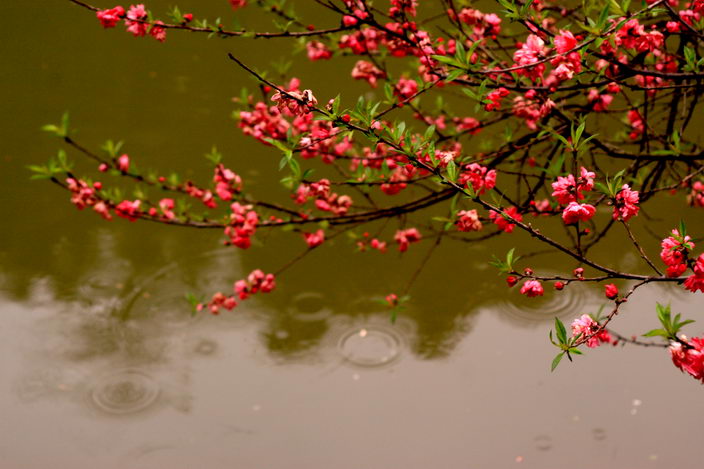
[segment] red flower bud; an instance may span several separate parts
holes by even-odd
[[[608,284],[606,285],[605,286],[605,295],[607,298],[612,300],[618,297],[619,292],[617,287],[613,284]]]

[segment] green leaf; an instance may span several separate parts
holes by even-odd
[[[564,355],[564,352],[560,352],[560,353],[556,355],[552,362],[551,367],[551,372],[553,372],[559,364],[562,359]]]
[[[447,176],[448,180],[452,182],[456,182],[458,177],[459,171],[458,167],[454,161],[450,161],[447,166]]]
[[[608,0],[608,4],[611,11],[620,16],[622,16],[626,15],[626,12],[616,0]]]
[[[451,82],[458,78],[464,74],[467,73],[463,70],[459,69],[455,69],[455,70],[450,71],[444,80],[447,83]]]
[[[68,136],[69,132],[69,113],[67,110],[62,116],[61,124],[61,128],[62,136],[64,137]]]
[[[680,219],[678,227],[678,229],[680,236],[684,238],[686,235],[686,225],[684,221],[685,220]]]
[[[463,44],[462,45],[462,41],[457,41],[456,44],[456,53],[455,55],[458,61],[462,64],[466,64],[466,51]]]
[[[221,163],[222,159],[222,155],[218,150],[216,146],[213,146],[210,152],[205,154],[205,157],[215,165],[217,165]]]
[[[559,318],[555,317],[555,324],[556,334],[558,339],[561,344],[566,344],[567,342],[567,335],[565,326]]]
[[[515,248],[511,248],[508,252],[506,258],[506,264],[510,270],[513,270],[513,264],[517,259],[518,261],[518,257],[514,258]]]

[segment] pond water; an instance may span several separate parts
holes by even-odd
[[[507,288],[487,263],[492,252],[515,246],[527,253],[536,246],[522,233],[481,245],[442,243],[414,286],[412,301],[394,325],[376,299],[403,286],[426,252],[422,247],[403,256],[360,254],[342,240],[316,251],[281,277],[276,292],[245,302],[231,313],[192,317],[183,296],[186,291],[207,293],[226,287],[256,267],[271,271],[302,250],[299,237],[271,233],[249,252],[220,248],[221,232],[192,231],[120,220],[108,224],[71,206],[67,194],[45,182],[30,182],[25,165],[45,161],[60,144],[38,130],[68,110],[84,144],[97,148],[105,139],[126,139],[126,151],[144,167],[189,171],[192,178],[207,177],[204,155],[214,143],[255,192],[267,190],[282,198],[284,191],[276,186],[278,155],[243,136],[230,118],[232,97],[251,82],[224,57],[230,50],[262,68],[288,49],[274,42],[208,40],[199,36],[172,34],[165,44],[135,39],[118,30],[102,31],[92,15],[66,2],[9,1],[0,6],[6,20],[0,43],[5,63],[0,69],[2,97],[0,283],[0,469],[63,467],[116,469],[191,468],[463,468],[700,468],[698,433],[704,402],[702,386],[675,370],[664,350],[632,347],[601,348],[549,372],[555,351],[546,338],[554,315],[568,319],[601,306],[602,292],[584,287],[532,301]],[[629,335],[655,328],[654,301],[671,302],[674,310],[697,319],[702,300],[675,288],[651,287],[627,303],[615,329]],[[320,98],[365,91],[359,83],[336,87],[349,68],[294,57],[293,70]],[[635,267],[638,254],[615,238],[594,252],[624,269]],[[557,271],[573,268],[566,258],[536,255],[534,266]],[[224,2],[189,2],[178,4],[214,18]],[[703,229],[700,213],[678,204],[694,231]],[[661,220],[649,220],[647,228],[661,234],[669,227]],[[163,12],[168,2],[155,0],[148,6]],[[657,238],[647,241],[657,251]]]

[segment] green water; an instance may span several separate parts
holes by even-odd
[[[214,143],[255,194],[285,200],[285,191],[277,186],[279,154],[242,135],[229,117],[241,86],[254,87],[250,79],[225,58],[228,51],[261,68],[281,55],[294,61],[293,72],[323,102],[341,92],[350,104],[367,86],[346,79],[355,59],[332,63],[310,63],[301,55],[291,57],[286,42],[242,40],[208,40],[204,37],[170,33],[166,43],[134,38],[118,29],[103,32],[93,15],[64,1],[32,2],[6,0],[0,7],[6,22],[1,37],[0,95],[2,99],[0,279],[0,469],[49,468],[299,468],[530,468],[571,467],[699,468],[696,442],[703,403],[700,384],[678,372],[661,349],[597,349],[550,374],[548,365],[555,352],[546,335],[555,314],[569,319],[601,305],[601,291],[585,288],[528,302],[509,289],[487,264],[492,252],[537,250],[532,241],[520,233],[481,245],[442,243],[412,289],[413,300],[394,326],[375,299],[403,287],[431,244],[414,245],[407,255],[358,253],[343,237],[316,251],[281,277],[275,293],[248,301],[229,314],[191,318],[182,299],[184,291],[213,292],[258,267],[271,272],[304,249],[299,235],[260,232],[260,244],[245,252],[219,247],[223,235],[217,230],[189,230],[118,220],[107,224],[94,214],[75,210],[66,193],[46,182],[30,182],[25,166],[52,157],[61,143],[38,130],[68,110],[81,142],[96,149],[108,138],[126,140],[125,150],[143,167],[183,171],[193,179],[210,176],[203,156]],[[654,301],[672,302],[674,310],[697,317],[701,299],[675,288],[652,287],[626,304],[616,329],[630,335],[655,328]],[[614,237],[594,254],[623,269],[636,268],[637,253]],[[552,255],[535,257],[534,267],[549,271],[572,269],[571,261]],[[184,9],[215,17],[225,2],[179,2]],[[681,210],[695,230],[701,213],[669,200],[655,203]],[[647,227],[659,233],[670,227],[664,221],[650,220]],[[169,2],[155,0],[147,6],[162,12]],[[657,251],[657,238],[646,237],[650,251]],[[94,170],[93,165],[81,161],[77,172]],[[324,16],[315,25],[327,26]]]

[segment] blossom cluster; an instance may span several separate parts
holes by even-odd
[[[146,35],[147,33],[159,42],[164,42],[166,39],[166,30],[163,22],[158,20],[153,22],[149,22],[149,13],[143,4],[131,5],[129,9],[125,10],[121,5],[110,9],[100,10],[96,12],[96,16],[103,27],[107,29],[115,27],[119,22],[124,20],[126,30],[136,37],[141,37]],[[192,15],[185,14],[184,19],[192,19]]]
[[[227,245],[233,245],[243,249],[248,249],[251,245],[251,238],[256,231],[259,221],[259,215],[253,209],[252,205],[243,205],[238,202],[234,202],[230,206],[231,211],[229,224],[225,228],[224,232],[228,239],[225,243]]]
[[[696,379],[704,382],[704,338],[696,338],[689,339],[683,335],[676,340],[672,342],[669,349],[673,363],[679,369],[689,374]]]
[[[613,343],[614,341],[609,333],[606,329],[600,327],[599,323],[594,320],[589,314],[584,314],[573,321],[571,325],[573,336],[582,339],[586,339],[586,345],[591,348],[594,348],[603,343]]]
[[[234,295],[226,295],[222,292],[218,292],[213,295],[209,302],[205,304],[201,303],[196,305],[196,311],[202,311],[206,309],[211,313],[215,315],[219,314],[221,307],[231,311],[238,305],[238,300],[244,300],[257,293],[268,293],[274,290],[276,286],[275,278],[274,274],[265,274],[262,270],[256,269],[249,274],[247,278],[236,281],[233,286]]]

